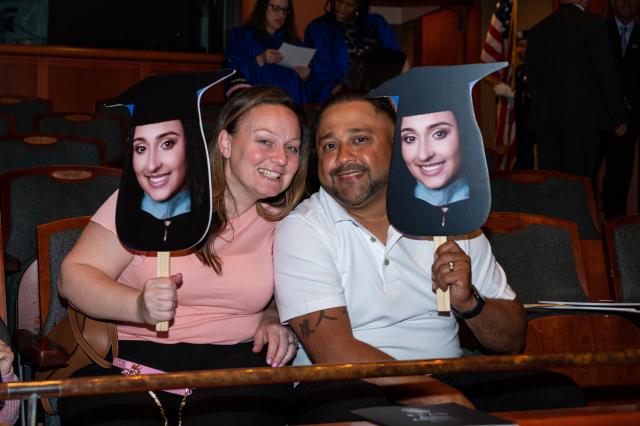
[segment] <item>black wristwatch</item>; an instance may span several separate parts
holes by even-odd
[[[480,314],[484,307],[486,303],[484,298],[480,295],[475,286],[471,285],[472,296],[473,295],[477,302],[476,306],[472,309],[468,311],[462,312],[458,311],[455,307],[452,306],[452,311],[456,317],[460,318],[465,320],[473,318]]]

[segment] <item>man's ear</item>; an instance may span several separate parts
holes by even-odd
[[[222,130],[218,136],[217,144],[218,148],[221,152],[224,158],[230,158],[231,154],[231,145],[232,145],[231,141],[232,137],[226,130]]]

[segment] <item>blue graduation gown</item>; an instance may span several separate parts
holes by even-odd
[[[311,73],[307,81],[308,92],[311,102],[325,102],[331,95],[332,89],[343,81],[349,66],[348,51],[343,29],[330,12],[310,22],[305,31],[305,45],[317,49],[311,64]],[[379,47],[401,50],[392,27],[378,14],[370,13],[368,17],[368,25],[378,35]]]
[[[239,70],[243,74],[247,81],[253,85],[267,85],[276,86],[286,91],[296,104],[302,104],[307,102],[304,82],[294,70],[277,64],[264,64],[261,68],[255,57],[267,49],[278,49],[283,41],[283,32],[279,31],[264,38],[260,37],[253,29],[244,26],[235,28],[231,31],[226,50],[225,57],[230,67]]]

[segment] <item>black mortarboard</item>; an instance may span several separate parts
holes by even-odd
[[[152,75],[136,83],[117,96],[105,103],[106,107],[122,105],[128,107],[131,115],[131,126],[148,124],[179,119],[191,119],[200,120],[199,107],[201,94],[210,87],[232,75],[235,71],[228,69],[222,69],[209,72],[182,74]]]
[[[400,231],[406,234],[420,236],[436,236],[461,235],[478,229],[487,218],[491,203],[488,173],[482,137],[475,119],[471,93],[472,86],[482,78],[504,67],[507,63],[491,63],[433,67],[417,67],[384,83],[370,93],[370,97],[390,96],[394,98],[397,108],[397,119],[388,188],[387,209],[390,222]],[[425,200],[430,197],[419,198],[419,183],[410,173],[402,157],[402,142],[400,136],[400,129],[403,117],[433,113],[449,110],[454,113],[457,122],[460,140],[461,165],[457,175],[466,186],[467,199],[434,205]],[[455,182],[456,189],[460,182]]]
[[[155,200],[141,188],[133,168],[134,154],[131,140],[127,146],[127,154],[120,185],[116,210],[116,229],[121,242],[131,250],[166,252],[188,249],[200,243],[207,235],[212,217],[211,176],[207,143],[203,131],[200,110],[200,100],[204,92],[212,86],[233,74],[233,70],[224,69],[209,72],[165,75],[152,75],[138,82],[105,104],[107,106],[127,106],[131,114],[130,127],[133,136],[133,129],[137,126],[176,120],[182,120],[185,142],[186,177],[180,189],[167,200]]]

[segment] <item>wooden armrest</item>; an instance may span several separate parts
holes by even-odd
[[[473,404],[458,390],[429,376],[421,375],[414,376],[397,376],[371,379],[372,382],[376,383],[389,398],[401,404],[408,405],[432,405],[453,402],[474,409]]]
[[[523,354],[528,355],[562,353],[599,352],[640,348],[640,325],[636,317],[626,317],[611,313],[582,313],[564,314],[560,311],[555,311],[556,315],[529,319],[525,347]],[[640,385],[640,369],[635,365],[624,365],[608,366],[555,367],[550,369],[569,375],[578,385],[584,388],[610,386]]]
[[[43,369],[59,367],[68,365],[68,361],[69,355],[64,347],[45,336],[40,335],[36,335],[32,330],[20,329],[14,333],[14,341],[19,352],[30,362],[36,365],[37,369]]]
[[[10,255],[6,253],[4,255],[4,267],[5,273],[12,273],[19,272],[20,270],[20,264],[19,260]]]
[[[615,299],[615,293],[610,282],[609,272],[604,252],[603,240],[581,240],[581,247],[583,255],[585,270],[587,277],[587,284],[588,288],[585,290],[588,295],[590,300],[611,300]]]

